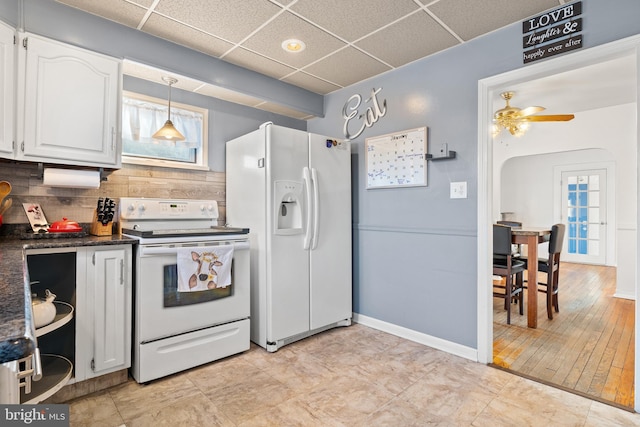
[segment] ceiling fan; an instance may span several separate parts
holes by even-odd
[[[572,120],[575,116],[571,114],[541,115],[533,115],[546,109],[540,106],[532,106],[521,109],[517,107],[512,107],[509,102],[516,93],[512,91],[502,92],[501,96],[506,102],[506,106],[498,110],[494,113],[494,137],[503,129],[507,129],[513,136],[522,136],[528,127],[530,122],[559,121],[567,121]]]

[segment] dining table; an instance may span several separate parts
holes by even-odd
[[[527,303],[527,324],[529,328],[537,328],[538,306],[537,302],[538,300],[538,277],[538,244],[548,241],[551,233],[551,228],[541,227],[523,227],[517,228],[512,228],[512,244],[527,244],[527,259],[529,260],[527,268],[527,295],[526,299]]]

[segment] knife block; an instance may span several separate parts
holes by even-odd
[[[112,235],[113,227],[112,222],[109,222],[105,225],[102,224],[102,222],[98,221],[98,215],[97,210],[94,210],[93,220],[92,220],[90,232],[91,235],[100,236],[108,236]]]

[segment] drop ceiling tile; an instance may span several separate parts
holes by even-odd
[[[350,42],[354,41],[366,35],[391,22],[420,8],[413,0],[351,0],[347,1],[341,0],[327,0],[323,1],[311,0],[300,0],[291,7],[292,10],[320,26],[326,30]]]
[[[160,15],[153,13],[149,18],[143,27],[142,30],[156,36],[215,57],[219,57],[234,45],[186,26],[180,24],[175,21],[166,18]]]
[[[304,71],[344,87],[384,72],[391,68],[356,49],[352,47],[348,47],[335,53],[324,59],[304,69]]]
[[[245,68],[250,69],[277,79],[279,79],[295,71],[295,69],[255,53],[242,48],[236,48],[222,58],[226,61]]]
[[[398,67],[413,61],[458,44],[458,40],[425,12],[420,11],[400,21],[371,35],[355,44],[377,58],[393,66]]]
[[[293,74],[281,80],[306,89],[315,93],[321,94],[323,95],[342,88],[340,86],[330,83],[301,71]]]
[[[55,0],[61,3],[73,7],[133,28],[136,28],[146,13],[147,9],[130,3],[123,0],[113,0],[108,2],[101,0]],[[139,0],[137,3],[141,3]]]
[[[281,8],[266,0],[160,0],[155,11],[164,15],[213,35],[218,36],[234,43],[238,43],[254,31],[266,21],[282,10]]]
[[[294,15],[289,12],[285,12],[272,21],[242,44],[247,48],[278,61],[296,68],[300,68],[313,62],[346,45],[345,43]],[[306,45],[306,49],[297,53],[285,52],[281,46],[282,42],[292,38],[302,40]]]
[[[480,1],[456,0],[442,0],[427,7],[436,15],[463,40],[467,41],[483,34],[516,22],[521,21],[530,16],[535,15],[545,10],[560,6],[558,0],[502,0]],[[420,0],[425,4],[427,0]]]

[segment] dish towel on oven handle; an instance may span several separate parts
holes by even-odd
[[[177,254],[178,292],[184,292],[204,291],[218,288],[223,288],[231,285],[231,267],[233,256],[233,245],[219,245],[221,246],[193,247],[178,248]]]

